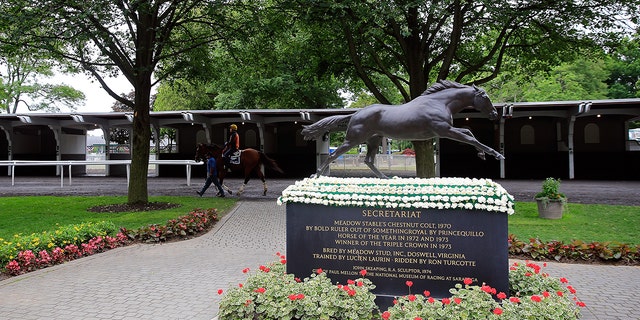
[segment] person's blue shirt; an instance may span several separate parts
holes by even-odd
[[[207,162],[207,174],[208,176],[211,172],[212,167],[213,169],[213,175],[216,176],[218,175],[217,170],[216,161],[214,157],[209,157],[208,161]]]

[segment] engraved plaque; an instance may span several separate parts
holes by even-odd
[[[475,285],[486,284],[508,294],[508,247],[507,214],[480,210],[450,209],[386,209],[366,207],[341,207],[313,204],[287,203],[287,271],[299,277],[306,277],[318,268],[322,268],[334,283],[347,283],[347,280],[359,278],[361,269],[367,270],[366,276],[377,286],[373,291],[377,296],[376,302],[382,307],[390,305],[393,298],[411,293],[420,294],[427,289],[435,298],[450,297],[449,289],[467,277],[473,279]],[[411,289],[407,285],[407,280],[412,282]]]

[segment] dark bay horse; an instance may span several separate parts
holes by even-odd
[[[452,115],[468,107],[472,107],[486,115],[491,121],[499,118],[498,114],[487,94],[484,90],[475,86],[469,86],[446,80],[441,80],[428,89],[420,96],[402,105],[389,105],[375,104],[364,108],[350,115],[340,115],[327,117],[303,128],[302,133],[306,140],[318,139],[328,132],[346,130],[345,138],[342,145],[337,148],[318,168],[316,175],[323,175],[328,168],[330,163],[355,146],[366,142],[367,152],[364,162],[379,178],[387,178],[374,165],[375,155],[384,137],[402,140],[426,140],[436,137],[446,138],[472,145],[478,150],[478,156],[484,160],[486,152],[498,159],[504,159],[503,155],[491,148],[479,142],[468,129],[454,127]]]
[[[251,148],[241,150],[240,164],[230,164],[230,169],[234,172],[242,172],[245,181],[238,191],[238,195],[242,194],[246,185],[250,179],[253,172],[260,178],[263,183],[264,190],[263,195],[267,194],[267,186],[264,174],[261,167],[264,166],[280,173],[283,173],[275,161],[262,152]],[[206,161],[206,156],[207,152],[212,152],[213,156],[216,160],[218,175],[220,183],[229,194],[232,194],[231,189],[223,183],[227,172],[224,168],[224,161],[222,157],[222,147],[215,145],[207,145],[202,143],[197,146],[196,150],[195,161]]]

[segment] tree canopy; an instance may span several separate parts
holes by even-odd
[[[66,108],[73,111],[76,105],[85,99],[84,94],[70,86],[65,84],[50,83],[47,79],[53,76],[58,64],[46,51],[32,49],[25,46],[6,45],[0,44],[0,108],[7,113],[18,113],[18,108],[21,104],[30,111],[41,110],[53,112]]]
[[[391,82],[406,101],[417,97],[432,83],[442,78],[463,83],[483,84],[497,77],[505,67],[517,65],[526,70],[546,70],[560,62],[575,56],[579,48],[609,45],[615,41],[624,25],[619,24],[621,16],[635,14],[638,7],[638,0],[574,1],[570,0],[554,1],[401,1],[391,0],[373,1],[347,0],[341,1],[300,0],[292,2],[302,19],[335,36],[331,42],[342,47],[348,54],[352,69],[358,80],[382,103],[390,103],[391,99],[381,89]],[[416,147],[417,175],[423,177],[435,175],[431,142],[413,142]],[[287,6],[288,0],[281,4]]]
[[[609,86],[609,98],[629,98],[640,97],[640,29],[633,37],[623,39],[622,43],[611,55],[611,59],[608,60],[607,67],[611,73],[607,82]]]
[[[131,176],[128,193],[128,203],[146,203],[148,199],[147,184],[150,132],[149,112],[151,88],[156,82],[177,71],[172,68],[157,69],[161,61],[178,56],[220,39],[215,33],[232,15],[227,14],[233,3],[226,1],[186,0],[143,0],[139,1],[119,0],[74,1],[60,0],[5,0],[0,10],[0,42],[11,44],[23,43],[46,50],[55,56],[65,59],[94,77],[111,97],[134,110],[133,124]],[[133,86],[135,94],[132,100],[118,94],[110,89],[104,78],[121,73]]]
[[[166,62],[165,67],[185,65],[184,72],[174,74],[168,82],[162,84],[155,110],[166,110],[176,106],[186,109],[235,109],[246,108],[265,109],[326,108],[339,107],[343,105],[339,92],[344,84],[336,77],[340,74],[328,67],[335,65],[335,61],[331,61],[333,48],[326,35],[316,30],[309,30],[309,26],[300,22],[290,10],[275,5],[274,1],[258,1],[236,9],[235,15],[243,17],[240,22],[241,26],[226,33],[224,41],[211,43],[207,52],[194,51]]]

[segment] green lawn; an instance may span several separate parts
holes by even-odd
[[[236,199],[231,198],[197,197],[171,197],[167,196],[149,197],[150,202],[167,202],[180,204],[180,207],[161,211],[110,213],[94,213],[86,210],[91,207],[101,205],[123,203],[127,200],[125,196],[94,196],[90,197],[70,196],[65,197],[43,196],[34,196],[30,197],[0,197],[0,238],[8,239],[16,234],[26,234],[39,233],[45,231],[53,231],[60,226],[78,224],[85,222],[111,221],[118,227],[133,229],[152,224],[164,224],[169,220],[186,214],[196,207],[201,209],[216,208],[220,212],[228,211],[236,203]]]
[[[0,238],[9,238],[15,234],[28,234],[54,230],[59,226],[107,220],[113,222],[116,226],[133,229],[152,224],[163,224],[168,220],[184,215],[195,208],[215,208],[222,212],[228,211],[237,202],[234,198],[190,197],[150,197],[150,201],[178,203],[182,207],[159,211],[124,213],[97,213],[87,212],[88,208],[99,205],[121,203],[126,202],[126,197],[105,196],[101,197],[55,197],[35,196],[33,197],[8,197],[0,198]],[[521,240],[525,241],[533,237],[537,237],[544,241],[556,240],[569,241],[576,239],[588,242],[596,241],[600,242],[615,241],[631,244],[640,244],[640,234],[637,229],[640,224],[640,207],[599,205],[570,204],[561,220],[547,220],[538,218],[536,204],[531,202],[517,202],[516,207],[516,214],[509,216],[509,233],[513,233]]]
[[[517,202],[516,207],[516,214],[509,216],[509,233],[515,234],[519,239],[525,241],[531,238],[537,237],[544,241],[557,240],[565,241],[580,240],[587,242],[596,242],[614,241],[631,244],[640,244],[640,233],[638,232],[640,224],[640,207],[636,206],[590,205],[569,203],[566,208],[562,219],[556,220],[550,220],[538,218],[536,202]]]

